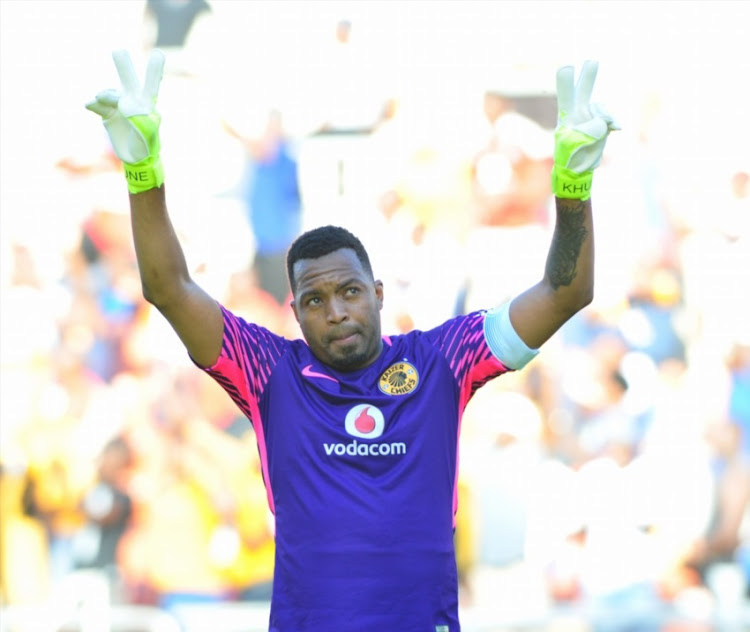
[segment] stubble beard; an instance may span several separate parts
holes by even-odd
[[[354,371],[365,367],[373,363],[379,354],[379,346],[380,342],[378,339],[378,346],[370,343],[367,348],[359,350],[355,348],[350,351],[343,350],[342,353],[330,356],[330,364],[335,369],[344,372]]]

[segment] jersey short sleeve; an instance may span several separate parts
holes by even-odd
[[[512,369],[499,360],[492,351],[485,335],[484,327],[486,312],[481,310],[464,316],[459,316],[425,333],[434,346],[444,355],[458,384],[461,395],[461,410],[465,406],[473,394],[488,381]]]
[[[259,421],[257,410],[257,402],[266,386],[275,365],[287,350],[290,343],[284,338],[257,324],[249,323],[222,306],[222,311],[224,318],[224,332],[220,355],[214,365],[203,370],[219,383],[256,428]]]

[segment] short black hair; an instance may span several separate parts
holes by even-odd
[[[296,282],[293,271],[294,265],[299,259],[314,259],[322,257],[342,248],[348,248],[354,251],[365,271],[374,279],[374,276],[368,254],[360,240],[348,230],[338,226],[327,225],[313,229],[302,234],[291,245],[287,253],[287,274],[292,294],[296,293]]]

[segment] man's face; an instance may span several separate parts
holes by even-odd
[[[383,301],[383,282],[373,280],[363,267],[352,249],[343,248],[316,259],[301,259],[294,264],[293,272],[297,287],[294,299],[291,305],[302,332],[314,355],[322,362],[342,371],[355,370],[370,365],[378,356],[382,348],[380,317]]]

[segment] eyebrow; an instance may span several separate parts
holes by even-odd
[[[334,291],[337,292],[351,285],[364,285],[366,284],[361,277],[351,277],[346,280],[336,285]],[[299,300],[302,302],[310,298],[321,294],[320,290],[312,288],[314,289],[304,290],[299,294]]]
[[[353,277],[341,283],[336,286],[336,291],[340,290],[348,286],[356,284],[359,285],[365,285],[365,282],[359,277]]]

